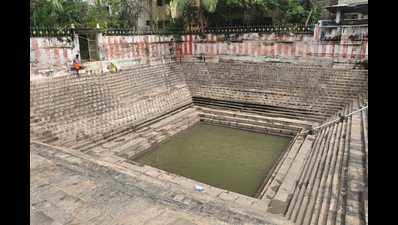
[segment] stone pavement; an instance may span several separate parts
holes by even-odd
[[[30,156],[31,170],[31,210],[30,221],[32,225],[85,224],[102,224],[106,225],[117,224],[157,224],[180,225],[184,224],[188,225],[213,224],[228,224],[211,217],[201,217],[188,212],[181,211],[177,211],[171,207],[165,206],[148,199],[144,198],[139,195],[130,195],[114,189],[111,181],[104,179],[99,179],[86,174],[82,171],[73,171],[59,164],[31,152]]]
[[[173,193],[173,190],[169,190],[146,183],[145,179],[128,178],[136,181],[133,183],[124,183],[120,181],[127,178],[113,179],[123,174],[115,174],[110,170],[100,169],[81,158],[63,153],[42,149],[37,145],[31,145],[30,158],[30,221],[32,225],[87,224],[121,225],[126,224],[138,225],[143,224],[151,225],[158,224],[174,225],[229,224],[291,224],[285,221],[274,222],[280,219],[270,218],[265,214],[260,216],[247,214],[212,202],[200,202],[182,194]]]

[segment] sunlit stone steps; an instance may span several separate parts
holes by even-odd
[[[71,147],[77,142],[91,142],[101,139],[109,133],[117,132],[178,108],[184,105],[192,103],[190,92],[184,82],[182,74],[176,74],[171,65],[160,65],[153,66],[139,66],[132,70],[122,71],[115,74],[84,74],[80,78],[69,76],[31,82],[31,133],[34,139],[60,146]],[[84,140],[78,140],[85,136]]]
[[[199,111],[201,120],[208,123],[221,124],[227,126],[257,131],[263,133],[276,134],[274,135],[292,136],[304,128],[308,128],[315,124],[310,122],[291,119],[285,118],[269,117],[263,116],[257,114],[226,110],[215,109],[206,107],[202,107],[196,106]]]
[[[364,146],[362,141],[363,137],[361,130],[362,121],[361,113],[357,113],[352,115],[351,133],[350,142],[350,153],[348,158],[347,173],[347,184],[345,218],[345,224],[350,224],[357,225],[363,224],[363,220],[365,219],[364,210],[365,208],[364,203],[364,199],[367,199],[366,186],[365,180],[366,162],[364,165],[364,159],[366,159]],[[359,104],[358,100],[354,102],[354,107],[355,109],[359,108]]]
[[[304,109],[288,108],[268,105],[249,103],[243,102],[229,101],[213,99],[205,98],[193,97],[194,104],[199,106],[204,107],[229,110],[235,110],[245,112],[253,113],[266,116],[287,118],[307,121],[320,122],[327,118],[327,115],[323,115],[315,114]]]
[[[333,115],[351,101],[359,94],[367,91],[367,85],[368,79],[366,70],[337,69],[306,65],[307,66],[287,64],[263,63],[232,62],[204,63],[197,63],[187,62],[182,64],[186,78],[185,79],[192,93],[194,100],[200,98],[215,99],[219,101],[236,101],[255,104],[272,106],[276,108],[297,109],[296,115],[300,115],[300,110],[305,110],[321,117],[318,121],[323,121]],[[196,104],[205,105],[205,102],[198,102]],[[309,114],[304,116],[310,118]]]
[[[272,174],[268,179],[268,181],[260,195],[261,200],[262,199],[272,199],[275,195],[276,194],[281,183],[288,172],[290,167],[298,154],[301,146],[305,140],[300,136],[295,139],[293,143],[290,147],[284,154],[283,158],[278,163],[278,165],[272,173]]]
[[[78,149],[81,151],[86,151],[95,146],[110,142],[111,141],[124,136],[125,135],[135,131],[139,128],[145,126],[145,124],[151,121],[158,121],[181,111],[189,107],[189,103],[184,105],[183,105],[178,108],[175,110],[168,111],[161,115],[153,118],[147,118],[147,120],[143,120],[140,124],[133,124],[126,126],[120,126],[115,130],[104,136],[99,133],[99,135],[95,141],[91,141],[89,140],[84,143],[75,143],[71,148]]]
[[[368,207],[367,192],[367,109],[345,119],[322,128],[313,135],[301,136],[296,136],[288,149],[279,160],[268,177],[259,197],[270,202],[266,211],[282,215],[294,223],[302,225],[367,224]],[[363,106],[367,99],[367,94],[354,98],[352,102],[338,112],[347,114]],[[338,119],[337,113],[323,122]]]
[[[297,224],[326,224],[326,220],[329,210],[332,195],[331,191],[338,192],[338,187],[334,186],[332,189],[332,180],[337,181],[341,166],[343,151],[342,147],[345,139],[342,138],[345,130],[345,122],[341,122],[325,127],[319,131],[313,147],[314,149],[313,155],[306,165],[304,172],[304,174],[299,181],[296,189],[293,195],[292,201],[286,213],[286,217],[287,217]]]

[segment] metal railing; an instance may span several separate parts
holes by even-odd
[[[30,37],[59,37],[72,36],[74,32],[73,33],[73,29],[69,28],[55,27],[30,27]]]
[[[175,34],[179,35],[188,34],[204,34],[211,33],[220,34],[243,33],[298,33],[309,34],[313,33],[314,29],[314,25],[310,25],[306,26],[302,24],[275,24],[271,25],[258,25],[236,26],[228,26],[206,27],[190,27],[185,30],[173,29],[159,29],[153,28],[147,29],[125,28],[109,28],[104,31],[102,31],[104,35],[111,36],[145,35],[171,35]],[[51,37],[68,36],[73,35],[75,29],[68,27],[46,27],[34,26],[30,28],[30,37]]]
[[[266,25],[244,26],[225,26],[211,27],[192,29],[188,28],[187,30],[175,30],[163,29],[137,30],[133,28],[111,28],[107,30],[104,34],[109,36],[122,35],[132,35],[169,34],[189,34],[212,33],[309,33],[313,33],[314,29],[314,25],[310,25],[306,26],[301,24],[280,24],[276,25]]]
[[[314,134],[316,131],[324,127],[331,125],[335,123],[341,122],[348,118],[349,117],[354,114],[362,111],[366,109],[368,109],[368,105],[366,105],[362,107],[345,115],[337,115],[340,117],[336,119],[325,123],[323,124],[312,128],[304,131],[299,134],[300,135]]]

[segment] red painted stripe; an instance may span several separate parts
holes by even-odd
[[[335,56],[335,42],[333,42],[331,49],[331,57],[334,58]]]
[[[291,49],[290,56],[293,57],[295,56],[296,48],[295,44],[294,43],[291,47]]]
[[[113,47],[113,51],[114,49],[113,54],[113,56],[116,60],[118,57],[118,52],[119,54],[118,47],[118,39],[117,37],[113,37],[114,44]]]
[[[109,60],[112,60],[113,59],[114,51],[114,44],[113,37],[110,37],[109,44],[110,42],[109,47]]]
[[[346,41],[343,41],[342,46],[343,46],[342,57],[342,58],[346,58],[347,56],[348,45],[344,42]]]
[[[361,46],[360,59],[362,60],[366,58],[366,54],[367,42],[369,41],[365,40],[362,44]]]
[[[65,63],[69,63],[69,60],[68,53],[67,49],[64,48],[63,50],[63,54]]]
[[[276,44],[272,45],[270,45],[270,50],[271,48],[269,56],[273,57],[274,59],[275,57],[275,52]]]
[[[189,35],[188,38],[188,50],[187,55],[192,55],[192,35]]]
[[[302,57],[303,55],[303,47],[304,47],[302,43],[297,43],[297,48],[296,46],[297,50],[297,56]]]
[[[38,46],[38,40],[35,38],[33,38],[32,41],[32,48],[34,49],[35,55],[35,59],[38,63],[40,60],[41,53],[40,50]]]
[[[51,54],[50,49],[47,48],[45,52],[46,52],[47,59],[46,57],[46,59],[48,64],[52,64],[52,58]]]
[[[125,59],[126,57],[125,53],[126,53],[124,46],[124,37],[120,37],[119,40],[119,44],[120,58]]]
[[[121,59],[124,58],[123,51],[123,41],[122,43],[123,37],[118,37],[117,40],[117,58]]]
[[[57,48],[55,50],[54,48],[55,54],[56,64],[61,65],[62,63],[61,64],[60,54],[59,50],[61,49]]]
[[[283,45],[279,44],[277,46],[277,56],[282,56],[282,46]]]
[[[261,45],[261,51],[262,49],[261,55],[264,56],[268,56],[273,57],[273,45]]]
[[[290,46],[286,44],[285,43],[284,50],[284,56],[287,57],[289,56],[289,52]]]
[[[351,57],[349,58],[354,59],[355,59],[357,54],[356,55],[357,46],[354,45],[352,46]]]
[[[188,49],[187,42],[187,36],[185,36],[187,35],[183,36],[183,44],[184,42],[183,47],[183,55],[185,55],[186,54],[188,50],[186,49]]]

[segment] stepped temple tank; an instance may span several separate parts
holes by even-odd
[[[224,61],[206,62],[193,59],[184,59],[180,62],[165,62],[135,65],[114,73],[96,73],[84,74],[79,78],[72,76],[62,76],[31,80],[30,87],[31,184],[31,193],[35,218],[44,218],[44,214],[58,221],[79,217],[83,221],[100,220],[106,224],[142,224],[139,216],[164,219],[164,224],[192,224],[180,218],[194,218],[195,224],[361,224],[367,221],[367,161],[368,157],[367,136],[367,109],[350,114],[368,103],[368,70],[333,68],[309,65],[263,62]],[[43,199],[65,211],[62,218],[55,214],[48,214]],[[349,116],[323,127],[312,133],[305,133],[310,129],[335,120],[340,114]],[[77,211],[94,210],[89,213],[72,214],[69,206]],[[170,218],[179,217],[182,222],[173,222]],[[199,184],[203,191],[195,189]],[[91,214],[93,218],[82,218]],[[88,208],[80,210],[84,204]]]
[[[287,146],[289,142],[289,138],[284,137],[272,136],[216,126],[202,124],[198,124],[176,135],[177,136],[166,143],[160,145],[159,148],[137,159],[136,161],[146,164],[208,184],[213,186],[232,191],[250,196],[254,196],[261,185],[263,180],[275,161]]]

